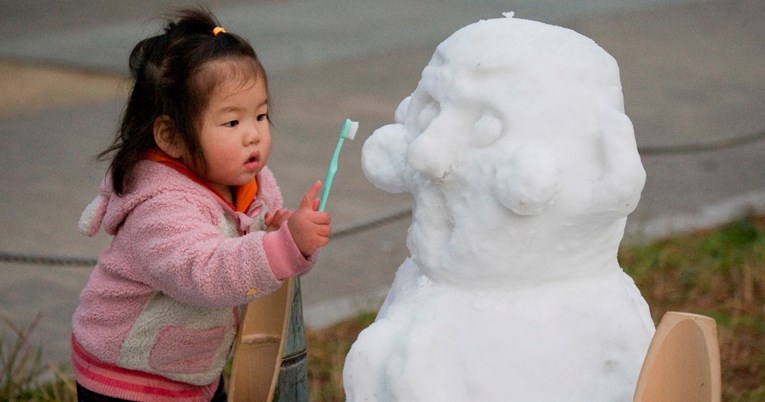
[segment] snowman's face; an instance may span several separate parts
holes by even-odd
[[[493,94],[494,81],[456,70],[435,58],[423,73],[423,78],[408,102],[403,124],[407,139],[406,164],[411,170],[409,189],[415,200],[414,217],[409,233],[408,245],[416,262],[429,276],[462,283],[473,281],[483,283],[507,272],[505,263],[497,263],[497,259],[521,258],[534,236],[529,229],[530,215],[537,215],[556,200],[558,194],[559,172],[554,154],[517,136],[512,125],[515,121],[513,107],[520,107],[499,102]]]
[[[635,147],[631,125],[621,109],[620,98],[613,97],[613,82],[607,82],[608,91],[593,90],[579,81],[578,76],[559,83],[544,74],[549,58],[535,65],[524,60],[514,65],[495,64],[452,59],[450,50],[459,56],[466,54],[457,46],[439,46],[412,95],[403,101],[396,112],[396,123],[379,129],[364,143],[363,168],[370,182],[390,192],[410,192],[414,199],[414,213],[407,240],[411,255],[422,271],[432,278],[467,286],[501,284],[521,278],[545,279],[539,272],[572,256],[611,253],[622,237],[617,224],[635,207],[645,177]],[[470,47],[475,41],[465,41]]]

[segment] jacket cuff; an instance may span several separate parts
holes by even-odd
[[[278,280],[283,280],[298,275],[307,271],[314,265],[316,258],[315,254],[305,259],[295,243],[285,221],[278,230],[266,233],[263,239],[264,249],[272,272]]]

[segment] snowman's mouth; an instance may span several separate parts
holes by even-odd
[[[452,166],[451,166],[445,170],[442,175],[438,177],[433,179],[433,181],[437,184],[441,184],[445,183],[448,179],[452,172]]]

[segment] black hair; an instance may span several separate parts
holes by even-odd
[[[132,50],[129,60],[129,67],[133,84],[115,140],[109,147],[98,155],[98,160],[105,160],[112,154],[110,165],[113,189],[118,194],[123,194],[129,190],[132,172],[135,166],[150,149],[157,147],[153,134],[154,121],[161,116],[168,116],[172,124],[174,140],[185,149],[196,169],[206,170],[204,158],[199,142],[199,129],[202,113],[207,106],[212,92],[223,80],[231,78],[231,74],[220,74],[218,70],[206,68],[212,61],[231,60],[237,62],[234,74],[244,72],[247,78],[263,79],[267,89],[266,73],[252,46],[240,36],[226,32],[212,32],[220,25],[209,9],[198,7],[177,10],[174,18],[168,19],[162,33],[139,42]]]

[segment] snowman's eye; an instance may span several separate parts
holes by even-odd
[[[429,126],[432,122],[440,113],[440,107],[438,103],[434,101],[432,101],[425,106],[420,112],[417,121],[417,127],[420,132],[424,132]]]
[[[504,130],[504,126],[503,121],[498,118],[494,113],[485,113],[474,123],[471,141],[477,146],[484,147],[494,143],[501,137]]]

